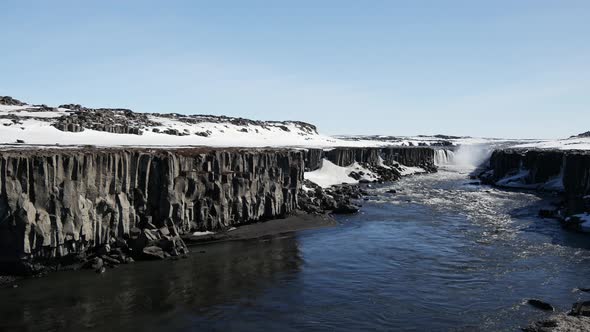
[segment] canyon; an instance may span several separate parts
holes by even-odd
[[[125,109],[89,108],[74,104],[52,107],[28,104],[4,96],[0,100],[0,194],[0,273],[7,275],[36,275],[55,270],[89,268],[99,272],[138,260],[187,259],[191,245],[237,239],[233,234],[245,233],[249,239],[298,230],[303,220],[319,227],[329,225],[326,215],[346,214],[356,221],[365,214],[360,205],[369,202],[369,211],[375,219],[379,208],[377,202],[395,202],[408,208],[397,211],[394,205],[386,208],[407,214],[415,200],[420,203],[420,211],[431,209],[429,197],[455,209],[453,215],[438,214],[415,217],[423,224],[442,217],[448,223],[443,227],[450,237],[455,235],[454,218],[480,209],[462,210],[465,206],[487,201],[489,190],[479,189],[474,201],[471,185],[490,184],[494,190],[515,189],[526,193],[496,192],[537,208],[535,192],[555,192],[562,201],[552,210],[539,210],[543,217],[558,218],[568,229],[585,232],[590,229],[586,218],[590,211],[590,154],[587,150],[550,148],[523,145],[551,145],[555,142],[527,142],[477,139],[444,135],[409,137],[378,136],[330,137],[319,134],[315,126],[297,121],[261,121],[209,115],[144,114]],[[510,220],[514,216],[491,203],[487,208]],[[490,215],[473,215],[485,221],[494,229],[497,221]],[[570,137],[572,146],[584,146],[586,137]],[[421,173],[428,181],[422,186],[420,177],[408,180],[403,177]],[[461,202],[447,201],[452,192],[461,196]],[[394,185],[400,182],[411,187],[415,194]],[[467,175],[464,170],[469,168],[471,183],[460,184]],[[273,224],[274,231],[252,231]],[[440,167],[444,173],[439,179],[435,174]],[[449,171],[446,166],[460,168]]]

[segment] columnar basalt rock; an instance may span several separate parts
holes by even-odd
[[[565,200],[561,209],[554,211],[540,211],[542,215],[566,216],[590,211],[590,201],[588,197],[590,193],[590,152],[573,150],[548,150],[505,149],[494,151],[490,159],[488,169],[479,176],[483,182],[493,184],[501,180],[514,176],[518,176],[523,185],[530,185],[530,188],[539,188],[547,190],[561,189]],[[552,183],[552,186],[545,186],[546,183]]]
[[[303,152],[287,150],[193,149],[159,150],[137,149],[54,149],[49,150],[0,151],[0,257],[2,262],[32,258],[55,258],[92,249],[122,239],[131,238],[136,230],[166,228],[172,233],[183,234],[191,231],[218,230],[245,223],[287,215],[297,207],[297,196],[303,177]]]
[[[386,164],[396,162],[406,166],[417,167],[422,167],[430,171],[436,170],[434,163],[434,157],[435,153],[433,148],[427,147],[391,147],[382,149],[382,158]]]
[[[407,166],[418,167],[422,167],[429,171],[434,171],[436,168],[434,164],[434,149],[429,147],[385,147],[381,148],[359,147],[340,147],[325,150],[319,149],[310,149],[306,150],[305,159],[307,169],[312,171],[321,168],[323,158],[339,166],[348,166],[356,162],[375,166],[379,166],[382,162],[387,165],[398,163]]]
[[[536,184],[545,182],[553,178],[561,176],[563,180],[563,186],[566,194],[572,196],[581,196],[590,195],[590,152],[584,151],[536,150],[514,149],[506,149],[502,150],[497,150],[493,152],[489,162],[489,168],[491,172],[489,180],[491,183],[497,181],[517,171],[529,171],[525,179],[527,184]]]

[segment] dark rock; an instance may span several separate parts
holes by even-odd
[[[165,254],[161,247],[154,246],[151,246],[143,248],[142,252],[143,254],[142,258],[146,259],[151,260],[165,259]]]
[[[212,132],[211,131],[208,131],[204,132],[196,132],[195,135],[203,137],[208,137],[210,136]]]
[[[397,192],[397,190],[393,189],[389,189],[391,190],[387,190],[386,193],[391,194],[396,194]]]
[[[0,105],[18,106],[22,106],[26,105],[25,103],[13,98],[9,96],[0,96]]]
[[[357,213],[360,211],[359,210],[356,206],[349,204],[342,204],[344,205],[340,205],[335,209],[333,211],[334,214],[352,214]]]
[[[540,209],[538,215],[542,218],[556,218],[557,216],[557,212],[556,210],[544,209]]]
[[[117,259],[110,256],[105,255],[100,257],[104,260],[104,262],[112,266],[121,264],[121,261]]]
[[[11,241],[0,241],[0,252],[12,253],[12,262],[3,261],[0,268],[11,273],[27,273],[21,257],[31,262],[56,260],[71,254],[87,253],[112,256],[106,248],[123,250],[115,253],[121,262],[121,253],[138,258],[143,256],[143,248],[158,245],[181,255],[189,251],[176,236],[187,233],[196,225],[198,229],[215,231],[227,227],[280,217],[295,211],[303,179],[303,155],[301,151],[278,149],[211,149],[197,148],[172,150],[131,149],[93,149],[79,149],[5,150],[0,153],[0,173],[3,193],[0,198],[0,219],[5,221],[0,229],[0,237]],[[170,234],[164,243],[159,242],[165,232]]]
[[[536,308],[543,310],[550,311],[554,311],[554,310],[553,306],[546,302],[536,299],[530,299],[526,302],[530,305]]]
[[[98,270],[103,267],[104,263],[103,260],[99,257],[95,257],[90,260],[86,262],[83,266],[83,268],[89,269]]]
[[[583,302],[577,302],[573,304],[572,309],[569,314],[573,316],[579,316],[590,317],[590,301],[585,301]]]
[[[583,138],[590,137],[590,131],[587,132],[586,132],[573,136],[570,137],[572,138]]]

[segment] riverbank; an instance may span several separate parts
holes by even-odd
[[[328,214],[311,214],[300,211],[296,211],[295,213],[284,218],[255,223],[250,224],[228,229],[228,230],[216,233],[206,232],[197,232],[183,237],[184,242],[190,247],[194,247],[200,244],[228,241],[248,240],[272,236],[299,231],[318,228],[335,226],[337,224],[335,219]]]

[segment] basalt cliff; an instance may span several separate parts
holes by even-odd
[[[563,193],[563,203],[555,210],[542,211],[541,215],[549,217],[556,217],[564,221],[564,225],[577,230],[581,230],[582,218],[567,218],[573,215],[587,214],[590,210],[590,152],[585,150],[564,150],[510,148],[506,149],[499,149],[493,152],[485,171],[480,176],[483,182],[504,187],[520,188]]]
[[[422,166],[434,170],[434,151],[429,148],[386,148],[382,149],[338,148],[327,151],[316,149],[301,150],[285,149],[194,148],[172,149],[121,148],[3,149],[0,153],[0,261],[5,271],[21,268],[22,262],[47,261],[85,254],[90,251],[107,251],[117,247],[122,250],[115,258],[120,260],[127,256],[157,256],[182,254],[187,250],[179,237],[190,232],[217,231],[248,223],[283,217],[299,208],[305,169],[320,167],[323,158],[342,165],[357,162],[378,167],[384,163],[393,165],[400,161]]]

